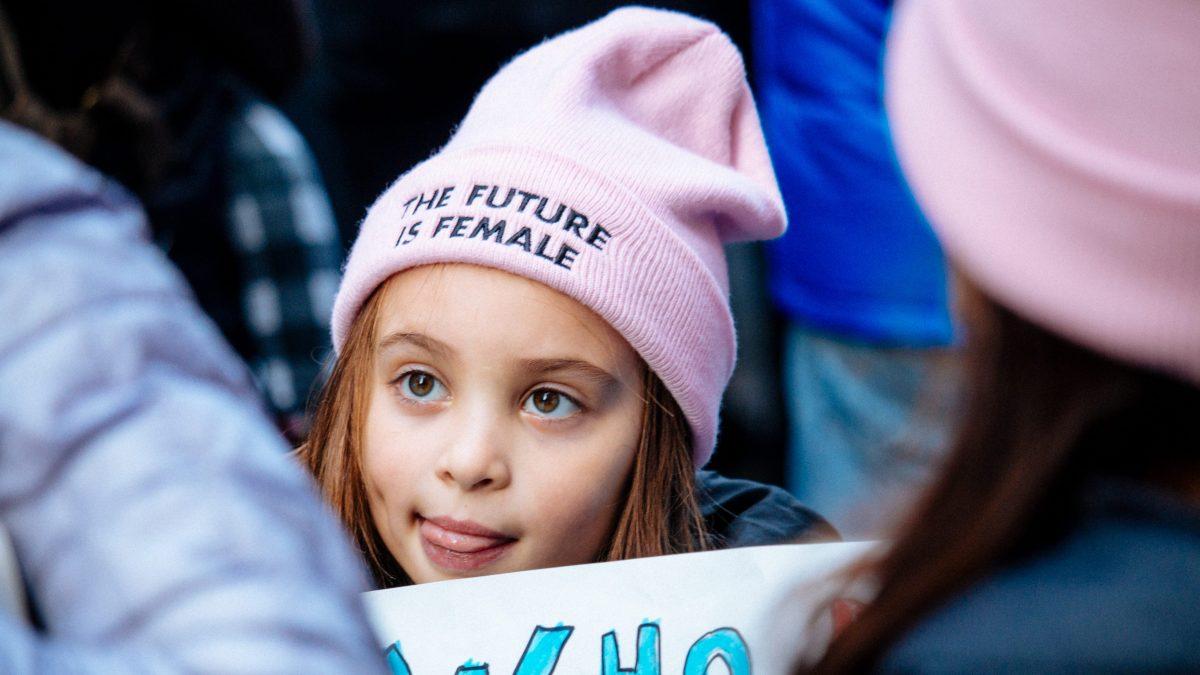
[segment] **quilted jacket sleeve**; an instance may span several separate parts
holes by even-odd
[[[10,615],[0,615],[0,673],[73,672],[355,673],[380,671],[383,664],[358,602],[366,580],[335,523],[261,411],[244,370],[207,319],[196,309],[182,280],[158,250],[145,241],[140,211],[119,188],[33,137],[0,124],[0,519],[10,532],[32,599],[47,629],[37,633]]]

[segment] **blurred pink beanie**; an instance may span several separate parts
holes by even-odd
[[[998,302],[1069,339],[1110,356],[1200,382],[1200,2],[1189,0],[1042,2],[1034,0],[909,0],[899,8],[889,40],[886,70],[887,108],[902,168],[950,256],[967,276]]]
[[[400,177],[371,207],[349,257],[333,313],[333,339],[339,351],[362,304],[375,288],[400,270],[431,263],[460,262],[493,267],[540,282],[581,302],[610,323],[662,379],[686,415],[693,435],[695,465],[706,464],[715,446],[720,400],[735,363],[735,340],[723,243],[776,237],[785,229],[785,214],[737,47],[713,25],[679,13],[626,7],[584,27],[552,39],[515,58],[485,85],[453,137],[441,151]]]

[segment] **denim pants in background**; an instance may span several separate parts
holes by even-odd
[[[784,359],[785,394],[791,423],[787,486],[797,498],[827,518],[847,540],[882,537],[922,489],[945,452],[956,411],[956,352],[947,348],[887,348],[839,340],[792,324],[787,330]]]

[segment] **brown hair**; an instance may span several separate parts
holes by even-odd
[[[41,31],[62,21],[49,9],[31,4],[0,3],[0,118],[26,128],[51,141],[82,160],[140,193],[162,177],[173,148],[166,122],[153,98],[145,92],[137,67],[151,56],[145,52],[151,31],[134,6],[106,7],[95,16],[85,17],[88,28],[79,34],[58,35],[48,42]]]
[[[310,469],[326,498],[352,534],[379,588],[412,583],[380,538],[369,511],[361,465],[361,450],[371,389],[375,338],[383,298],[382,286],[374,292],[356,318],[321,393],[308,439],[297,451],[298,458]],[[645,368],[642,396],[645,402],[639,444],[625,491],[624,503],[614,525],[609,547],[596,560],[616,560],[696,551],[708,548],[707,534],[696,496],[690,432],[683,413],[658,377]]]
[[[874,580],[879,590],[873,601],[832,643],[822,659],[807,672],[846,673],[872,669],[907,629],[959,592],[998,567],[1034,553],[1064,536],[1076,521],[1086,485],[1100,476],[1114,476],[1171,486],[1169,476],[1197,477],[1196,449],[1200,446],[1200,427],[1193,418],[1200,407],[1200,389],[1178,380],[1105,357],[1043,330],[969,288],[967,317],[965,417],[942,470],[883,559],[854,571],[851,576]]]

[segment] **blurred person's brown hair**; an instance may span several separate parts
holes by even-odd
[[[819,663],[796,672],[844,673],[868,671],[910,627],[993,570],[1037,553],[1063,538],[1076,520],[1085,488],[1096,479],[1119,478],[1152,484],[1200,501],[1200,422],[1200,388],[1169,376],[1108,358],[1036,326],[965,284],[960,308],[966,323],[964,416],[940,478],[929,488],[882,559],[851,571],[851,577],[871,579],[879,588],[877,596],[833,642]]]
[[[87,163],[130,183],[154,180],[162,170],[167,148],[167,134],[152,101],[127,73],[145,29],[139,17],[140,2],[95,3],[40,3],[8,0],[0,4],[0,117],[45,137]],[[110,154],[115,161],[104,160]]]
[[[281,97],[298,79],[313,57],[316,39],[307,3],[300,0],[259,0],[235,4],[190,2],[158,4],[137,0],[98,3],[79,0],[5,0],[0,3],[0,117],[36,132],[142,195],[155,185],[181,153],[175,148],[188,133],[195,110],[171,114],[181,91],[208,85],[194,75],[199,70],[226,69],[269,98]]]

